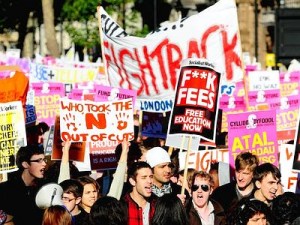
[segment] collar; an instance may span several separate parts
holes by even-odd
[[[214,207],[211,201],[208,202],[208,206],[209,214],[210,214],[214,212]],[[200,215],[200,212],[198,211],[199,207],[195,205],[194,201],[192,201],[194,208],[199,215]]]
[[[165,194],[171,193],[172,191],[171,184],[169,183],[167,184],[163,184],[162,188],[158,188],[157,186],[153,184],[152,187],[151,186],[152,191],[156,196],[161,197]]]

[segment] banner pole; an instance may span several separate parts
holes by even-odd
[[[182,186],[181,193],[183,196],[185,189],[186,184],[187,186],[187,174],[188,166],[188,162],[190,151],[191,140],[191,136],[189,136],[188,142],[188,146],[186,156],[185,158],[184,173]]]
[[[168,153],[170,157],[171,156],[173,152],[173,150],[174,148],[170,146],[168,149]]]

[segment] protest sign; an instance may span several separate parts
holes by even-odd
[[[199,150],[200,136],[189,136],[188,139],[185,135],[181,134],[176,134],[172,135],[167,135],[167,137],[165,145],[180,149],[185,149],[186,151],[189,147],[191,151],[197,151]]]
[[[198,171],[204,171],[208,172],[212,163],[219,162],[229,163],[229,158],[228,149],[215,149],[211,150],[203,150],[195,152],[191,152],[189,153],[188,162],[188,168],[193,168]],[[180,170],[184,169],[184,165],[186,156],[186,152],[180,152],[179,155],[179,170]]]
[[[290,129],[292,130],[287,130],[277,131],[277,135],[278,145],[285,144],[295,139],[295,132],[296,130],[294,129]]]
[[[20,147],[27,145],[25,123],[23,112],[22,103],[19,101],[13,101],[15,102],[0,103],[0,173],[5,172],[11,172],[17,170],[18,168],[16,164],[16,154]]]
[[[300,173],[300,116],[298,116],[298,125],[296,129],[296,133],[294,134],[296,134],[294,148],[295,148],[294,151],[294,156],[293,165],[292,169],[297,172]]]
[[[61,133],[60,124],[61,121],[59,116],[56,116],[54,127],[53,136],[51,158],[53,160],[61,160],[62,158],[62,143],[63,141],[60,136]],[[69,160],[82,162],[85,160],[86,144],[87,143],[78,141],[79,142],[72,142],[69,151]],[[51,138],[47,144],[47,147],[51,144]],[[47,149],[47,155],[50,151]]]
[[[26,121],[26,125],[31,126],[29,125],[34,125],[36,123],[37,117],[35,109],[35,106],[31,105],[26,105],[25,108],[26,108],[25,113],[26,111],[26,117],[25,115]]]
[[[280,101],[280,86],[279,71],[252,71],[248,73],[248,79],[249,83],[248,90],[248,96],[249,106],[265,105],[268,106],[272,103],[279,103]]]
[[[276,110],[269,110],[267,111],[248,112],[237,114],[232,114],[228,115],[228,148],[231,149],[230,154],[230,163],[234,168],[234,163],[236,156],[242,152],[250,152],[253,154],[258,156],[260,164],[263,163],[268,162],[277,166],[278,166],[278,146],[276,128]]]
[[[299,85],[300,75],[300,71],[296,71],[290,72],[286,71],[288,72],[281,72],[280,75],[280,90],[281,96],[285,96],[298,95],[299,91]]]
[[[227,111],[240,110],[244,111],[246,110],[246,106],[245,102],[244,97],[238,96],[234,96],[222,95],[220,98],[220,109],[221,109],[226,112]]]
[[[146,99],[142,100],[140,99],[138,102],[136,109],[142,110],[144,112],[168,112],[172,110],[173,104],[173,100],[149,100]]]
[[[295,192],[297,184],[299,183],[298,176],[297,172],[293,171],[292,170],[294,156],[295,152],[295,148],[294,144],[283,144],[279,147],[280,157],[280,166],[279,168],[281,172],[281,182],[283,186],[283,190],[286,192],[287,191]]]
[[[30,71],[30,67],[31,59],[29,58],[22,58],[12,57],[8,57],[6,61],[6,65],[17,66],[21,69],[20,70],[26,73],[28,73]]]
[[[134,90],[129,90],[121,88],[112,87],[103,85],[100,85],[96,84],[94,90],[95,88],[95,100],[96,102],[103,101],[112,101],[116,100],[127,99],[131,98],[133,102],[133,107],[134,107],[136,100],[136,91]]]
[[[49,126],[54,125],[54,123],[56,115],[59,115],[60,97],[64,97],[65,93],[64,86],[62,83],[46,82],[39,82],[35,83],[31,83],[31,89],[35,91],[34,99],[35,103],[34,103],[36,111],[37,119],[40,122],[46,122]]]
[[[148,137],[161,138],[165,139],[166,137],[170,113],[159,113],[143,112],[142,119],[142,126],[141,124],[142,129],[141,132],[142,136]]]
[[[50,127],[49,132],[47,138],[44,151],[45,153],[45,155],[50,155],[52,154],[54,139],[54,125],[53,125],[51,126]]]
[[[107,140],[105,141],[89,142],[90,158],[91,169],[94,170],[116,169],[118,161],[115,154],[115,150],[117,146],[119,143],[118,141],[111,141]]]
[[[60,101],[60,117],[61,137],[63,141],[79,142],[84,141],[92,142],[95,141],[105,141],[105,140],[122,142],[124,139],[129,141],[134,138],[133,109],[132,99],[117,100],[110,102],[103,102],[81,101],[71,100],[63,97]]]
[[[286,97],[282,97],[286,99],[285,103],[285,107],[281,107],[275,112],[277,112],[276,117],[277,131],[288,130],[296,130],[298,122],[299,104],[298,106],[299,97],[297,96],[290,96]],[[293,101],[298,103],[292,106],[292,104]],[[295,98],[294,100],[288,100],[291,98]],[[283,106],[283,105],[284,104],[280,105]]]
[[[278,102],[270,103],[270,109],[275,109],[284,110],[292,108],[298,108],[299,104],[299,100],[298,95],[292,95],[288,96],[281,96],[280,98],[280,102]]]
[[[101,36],[103,40],[102,46],[104,63],[106,64],[109,83],[114,87],[121,87],[133,90],[137,90],[138,99],[173,99],[177,80],[177,73],[180,68],[180,64],[183,59],[195,57],[198,58],[205,58],[214,63],[219,70],[225,72],[224,80],[229,81],[235,81],[242,80],[243,74],[241,59],[241,46],[239,36],[236,4],[234,0],[221,0],[212,6],[195,15],[164,25],[146,36],[145,38],[130,36],[108,15],[101,6],[98,11]]]
[[[214,65],[204,59],[191,58],[183,60],[177,85],[173,111],[172,109],[168,130],[168,135],[183,134],[187,136],[192,135],[198,135],[202,139],[215,142],[217,118],[218,118],[218,100],[220,79],[221,75],[215,69]]]
[[[44,65],[32,63],[31,65],[30,72],[29,74],[31,79],[36,82],[41,81],[47,81],[56,82],[67,83],[72,84],[80,82],[86,82],[93,81],[97,78],[98,72],[98,68],[80,68],[66,67],[62,67],[55,65]]]

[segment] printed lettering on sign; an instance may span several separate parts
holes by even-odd
[[[179,133],[184,134],[198,135],[209,141],[214,141],[218,110],[218,97],[219,91],[220,73],[214,70],[214,66],[206,60],[200,59],[187,59],[182,62],[182,67],[178,81],[172,114],[169,126],[169,134],[175,134]]]

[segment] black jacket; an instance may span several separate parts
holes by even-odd
[[[8,214],[13,216],[13,221],[15,225],[40,225],[42,222],[43,210],[38,208],[35,202],[35,197],[37,192],[42,185],[32,186],[25,186],[25,184],[21,177],[21,172],[9,180],[0,184],[0,208]]]

